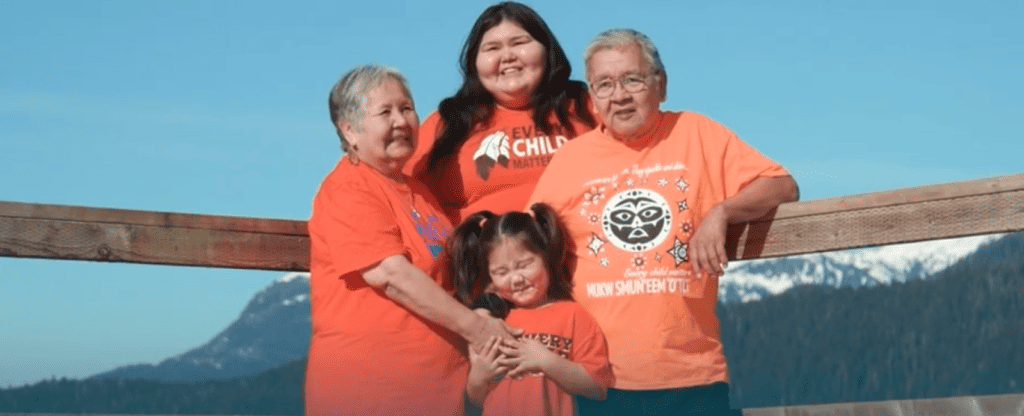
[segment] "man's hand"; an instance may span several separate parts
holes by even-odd
[[[725,248],[726,234],[728,225],[724,210],[721,205],[715,205],[706,215],[689,241],[688,253],[694,272],[718,276],[722,275],[728,263],[728,259]]]
[[[765,215],[782,203],[796,201],[799,197],[799,191],[796,183],[790,175],[780,177],[758,177],[735,195],[712,207],[706,214],[689,242],[688,255],[695,271],[718,276],[722,275],[728,263],[728,259],[725,249],[726,234],[728,225],[734,223],[741,223],[753,220]]]

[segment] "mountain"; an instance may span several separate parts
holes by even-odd
[[[172,414],[211,415],[301,415],[303,411],[303,383],[306,361],[302,358],[257,374],[218,380],[183,382],[108,378],[81,380],[55,379],[43,381],[33,385],[9,389],[0,389],[0,414],[73,414],[168,415]]]
[[[282,365],[305,355],[307,351],[311,332],[310,320],[308,275],[301,273],[292,273],[276,281],[253,297],[235,321],[206,344],[165,360],[156,365],[148,364],[137,364],[125,366],[89,377],[89,379],[114,378],[130,379],[135,378],[165,381],[197,381],[211,379],[220,379],[252,374]]]
[[[807,285],[825,286],[833,288],[848,288],[871,287],[924,278],[944,269],[977,250],[981,245],[999,239],[1003,235],[986,235],[980,236],[902,244],[836,252],[820,253],[778,258],[733,262],[729,264],[726,274],[719,279],[719,298],[721,302],[748,302],[783,293],[796,287]]]
[[[110,378],[137,378],[166,381],[196,381],[227,378],[250,374],[276,367],[304,356],[307,352],[310,335],[309,296],[308,273],[291,273],[278,280],[256,295],[241,313],[239,318],[205,345],[167,359],[157,364],[135,364],[94,375],[89,379]],[[983,236],[886,246],[874,248],[730,263],[727,273],[720,279],[719,296],[722,303],[748,302],[774,296],[794,289],[801,290],[871,287],[924,278],[947,267],[978,249],[982,244],[998,239],[998,235]]]
[[[959,261],[926,278],[856,288],[806,285],[759,301],[718,304],[721,334],[730,373],[730,394],[732,406],[755,407],[1024,393],[1024,354],[1020,353],[1024,338],[1024,233],[1014,233],[984,245]],[[1010,411],[997,414],[1016,414]]]

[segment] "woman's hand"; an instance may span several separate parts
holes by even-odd
[[[383,289],[388,297],[411,310],[418,315],[443,326],[458,334],[468,341],[471,347],[479,349],[492,336],[511,339],[522,334],[522,330],[508,325],[502,320],[488,316],[480,316],[457,301],[421,270],[410,263],[404,255],[392,255],[377,263],[362,270],[364,280],[372,286]]]
[[[517,378],[529,372],[547,372],[557,360],[562,358],[550,350],[538,340],[531,338],[526,339],[509,341],[504,342],[500,347],[501,351],[506,357],[500,360],[501,364],[507,366],[509,369],[507,376]]]
[[[522,329],[511,326],[502,320],[491,316],[485,313],[477,313],[475,314],[480,320],[475,331],[472,331],[466,338],[470,345],[470,349],[475,349],[480,353],[491,337],[494,337],[507,340],[512,340],[524,333]]]

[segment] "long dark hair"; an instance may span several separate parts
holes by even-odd
[[[541,81],[532,94],[530,101],[534,123],[538,130],[552,136],[552,127],[548,117],[554,112],[560,124],[574,137],[577,133],[569,120],[571,103],[575,108],[575,115],[591,128],[597,125],[586,105],[587,86],[582,82],[570,80],[571,65],[558,41],[542,18],[531,8],[521,3],[506,1],[490,6],[479,16],[462,48],[459,62],[464,82],[455,95],[441,101],[438,111],[442,120],[440,133],[429,153],[427,166],[432,169],[448,156],[456,153],[469,134],[474,125],[488,120],[492,114],[495,103],[494,97],[484,88],[477,73],[476,60],[484,33],[506,20],[515,23],[543,45],[545,53],[545,68]]]
[[[485,287],[491,282],[488,261],[489,253],[505,239],[509,238],[521,241],[528,250],[541,256],[549,276],[547,295],[549,300],[572,300],[572,275],[574,260],[571,243],[565,228],[555,211],[547,204],[537,203],[531,206],[534,216],[524,212],[513,211],[499,216],[489,211],[481,211],[467,217],[448,237],[446,255],[442,256],[443,266],[453,277],[456,298],[465,305],[473,307],[486,307],[496,316],[503,317],[511,307],[510,303],[494,296],[483,293]]]

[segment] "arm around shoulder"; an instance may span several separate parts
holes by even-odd
[[[365,281],[372,286],[383,289],[388,297],[411,310],[418,315],[457,333],[473,345],[481,345],[491,336],[507,338],[519,335],[521,331],[507,326],[502,321],[495,318],[480,316],[458,302],[424,272],[410,262],[404,255],[396,254],[388,257],[375,264],[365,268],[361,271]]]

